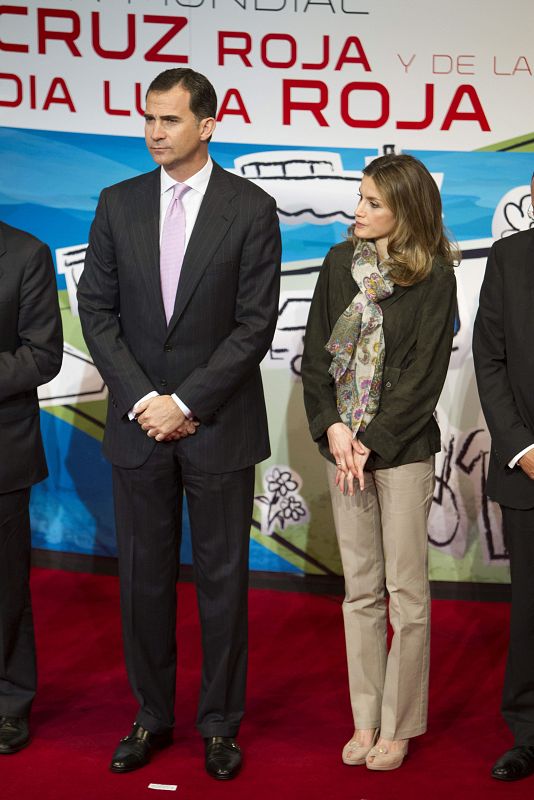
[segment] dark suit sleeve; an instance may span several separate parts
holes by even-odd
[[[123,336],[120,321],[120,299],[119,282],[113,235],[108,215],[106,189],[100,197],[91,229],[84,267],[78,289],[78,305],[83,334],[93,360],[110,391],[121,416],[127,413],[139,399],[154,390],[154,386],[136,361]]]
[[[503,266],[498,257],[498,251],[494,243],[490,253],[480,294],[479,307],[474,324],[473,341],[473,352],[476,377],[481,404],[491,437],[493,450],[499,462],[503,467],[525,448],[534,443],[534,434],[525,424],[518,410],[508,376],[504,318]]]
[[[414,358],[410,365],[401,371],[400,378],[384,411],[381,407],[360,438],[363,443],[387,462],[393,462],[405,447],[418,436],[429,422],[435,410],[446,377],[452,345],[456,307],[456,281],[452,268],[435,268],[426,295],[422,298]],[[414,319],[405,319],[405,325],[413,325]],[[386,341],[386,365],[387,361],[387,345]]]
[[[49,249],[44,243],[39,243],[26,254],[28,248],[23,246],[20,251],[20,257],[26,259],[20,286],[17,332],[20,344],[15,350],[0,352],[0,401],[23,392],[33,390],[49,381],[56,376],[61,367],[63,348],[62,329],[54,267]]]
[[[265,195],[259,207],[256,203],[248,209],[248,218],[239,220],[248,229],[241,252],[235,307],[235,324],[229,335],[222,340],[213,352],[206,364],[195,368],[181,384],[174,389],[176,394],[194,413],[200,420],[209,419],[253,372],[264,357],[272,341],[278,316],[281,246],[279,226],[274,199]]]
[[[302,377],[305,406],[312,438],[318,442],[330,425],[341,421],[337,408],[334,380],[329,373],[332,355],[324,348],[331,335],[332,325],[329,310],[329,285],[331,268],[330,261],[330,254],[328,254],[319,274],[308,316],[302,362]]]

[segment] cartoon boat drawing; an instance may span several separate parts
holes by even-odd
[[[349,224],[353,222],[363,171],[344,169],[340,153],[327,151],[281,150],[250,153],[234,159],[234,169],[227,170],[246,178],[260,186],[276,199],[280,220],[287,224],[330,224],[334,222]],[[431,173],[440,189],[443,179],[443,173]],[[365,160],[366,165],[378,156],[369,156]]]
[[[228,171],[246,178],[258,185],[275,198],[281,221],[290,224],[329,224],[335,221],[349,225],[353,220],[362,174],[361,170],[344,170],[340,154],[332,152],[292,150],[257,152],[235,158],[235,168]]]

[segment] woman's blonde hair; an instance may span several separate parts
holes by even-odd
[[[458,260],[458,252],[446,236],[442,219],[442,207],[440,194],[436,183],[423,163],[410,155],[385,155],[374,160],[363,170],[363,174],[373,179],[385,203],[395,216],[394,228],[388,238],[388,261],[391,279],[399,285],[409,286],[424,280],[431,270],[433,259],[437,257],[444,263],[452,265]],[[349,231],[355,240],[353,226]]]

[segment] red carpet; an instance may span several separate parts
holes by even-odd
[[[203,771],[202,744],[193,726],[199,681],[200,645],[193,585],[180,585],[179,634],[182,645],[178,683],[176,740],[174,746],[156,755],[149,767],[128,775],[113,775],[106,768],[118,739],[128,731],[136,712],[123,669],[118,612],[117,578],[35,569],[32,581],[41,681],[32,719],[33,744],[23,752],[0,758],[0,797],[4,800],[96,800],[131,798],[192,800],[230,797],[234,800],[381,800],[533,798],[534,776],[515,784],[502,784],[488,777],[492,762],[512,741],[498,713],[507,636],[507,604],[434,601],[429,733],[413,741],[410,755],[400,771],[374,774],[363,767],[345,767],[340,760],[341,747],[351,734],[340,599],[254,589],[250,597],[250,670],[248,710],[240,738],[245,754],[245,765],[238,779],[227,784],[212,781]],[[149,783],[178,784],[177,792],[158,792],[147,789]]]

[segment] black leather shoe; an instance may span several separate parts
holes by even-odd
[[[18,717],[0,716],[0,754],[12,754],[17,752],[30,743],[30,737],[28,723],[28,719]]]
[[[173,735],[171,730],[161,734],[154,734],[135,722],[129,735],[121,740],[113,755],[110,767],[112,772],[120,773],[129,772],[142,767],[149,763],[152,749],[160,749],[172,744]]]
[[[515,746],[498,759],[492,770],[492,777],[504,781],[513,781],[522,779],[534,773],[534,746]]]
[[[236,776],[242,764],[242,758],[240,749],[235,740],[230,737],[214,736],[205,739],[205,764],[207,773],[218,780],[228,780]]]

